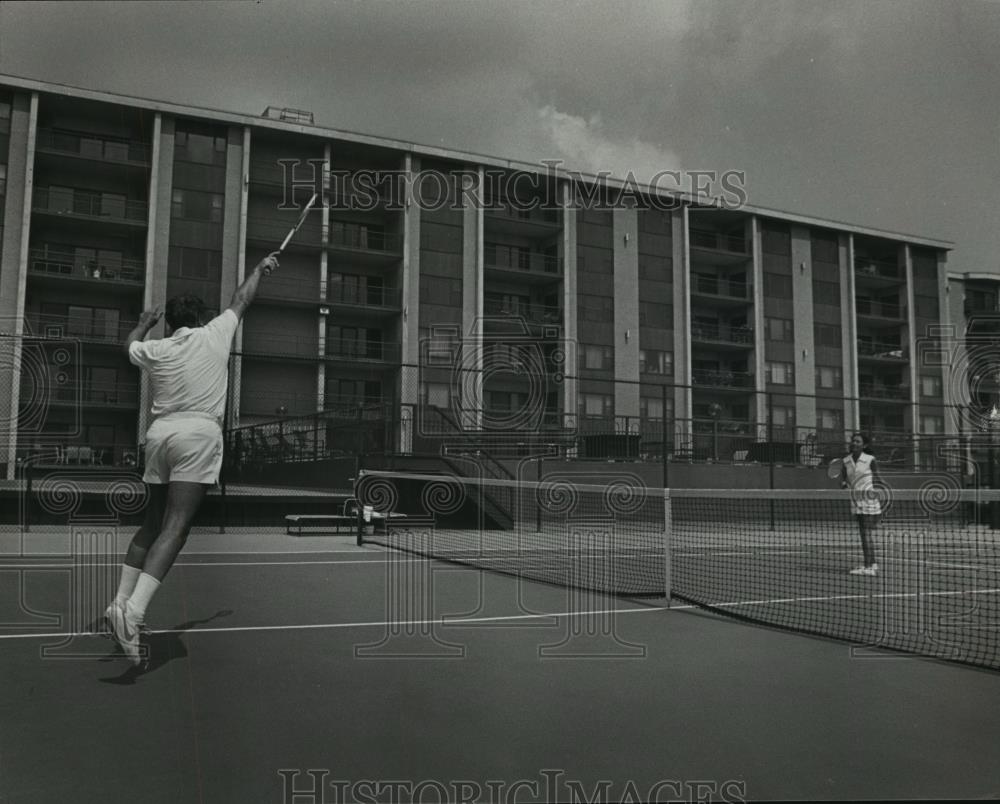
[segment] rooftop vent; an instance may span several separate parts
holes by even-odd
[[[268,106],[261,115],[266,118],[296,123],[314,125],[314,117],[313,112],[309,111],[283,107]]]

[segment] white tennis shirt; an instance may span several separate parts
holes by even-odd
[[[228,359],[239,320],[234,312],[228,308],[204,326],[195,328],[180,327],[169,338],[131,343],[129,350],[129,360],[149,374],[152,396],[151,416],[155,419],[171,413],[193,413],[210,415],[221,423],[224,416],[228,377]]]

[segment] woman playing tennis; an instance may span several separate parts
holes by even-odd
[[[850,489],[852,510],[858,523],[863,551],[863,565],[850,571],[850,574],[872,576],[877,574],[879,566],[876,562],[872,534],[877,527],[882,510],[874,483],[879,480],[875,457],[867,450],[870,445],[870,437],[864,433],[857,433],[852,436],[850,444],[850,452],[843,460],[840,478],[842,489]]]

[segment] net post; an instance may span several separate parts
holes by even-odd
[[[661,388],[661,450],[662,472],[662,485],[665,490],[669,485],[669,471],[667,443],[667,386],[665,383]]]
[[[671,501],[669,489],[665,488],[663,493],[664,517],[663,545],[664,551],[664,594],[667,608],[671,607],[672,603],[671,552],[672,520]]]
[[[769,489],[774,490],[775,486],[775,450],[773,420],[773,396],[772,392],[766,392],[767,437],[769,457]],[[770,527],[771,532],[775,532],[775,503],[772,497],[769,503]]]

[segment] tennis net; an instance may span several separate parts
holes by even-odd
[[[446,475],[369,472],[360,474],[355,492],[361,503],[382,514],[379,526],[360,540],[534,580],[618,595],[675,599],[744,620],[847,641],[872,655],[898,651],[1000,669],[997,635],[1000,624],[1000,531],[989,527],[1000,491],[965,491],[937,481],[915,490],[879,489],[864,500],[853,499],[848,492],[828,490],[662,489],[643,487],[638,478],[610,479],[595,484],[593,475],[554,474],[537,480],[514,481]],[[864,565],[857,510],[879,513],[868,520],[878,569],[871,573],[851,573]]]

